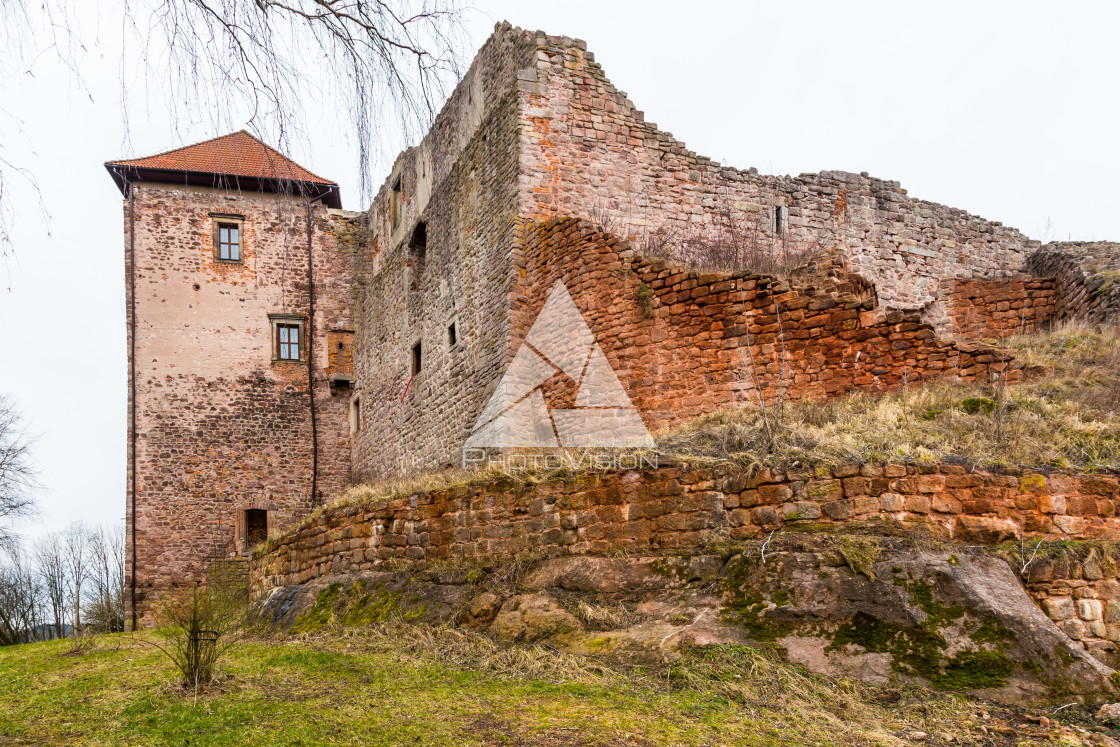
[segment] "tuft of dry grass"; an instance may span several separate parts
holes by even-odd
[[[783,403],[781,420],[775,425],[773,407],[769,412],[774,439],[768,439],[762,411],[751,405],[694,418],[658,438],[661,454],[680,461],[729,461],[744,466],[805,467],[842,462],[956,462],[975,467],[997,468],[1020,467],[1120,472],[1120,332],[1116,327],[1098,328],[1065,324],[1052,331],[1016,337],[1003,342],[1024,365],[1025,382],[1007,387],[932,383],[878,396],[857,393],[825,402],[800,401]]]

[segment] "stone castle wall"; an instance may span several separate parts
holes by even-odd
[[[1055,285],[1055,310],[1062,318],[1075,319],[1090,322],[1113,322],[1120,318],[1120,244],[1109,242],[1054,242],[1046,245],[1029,259],[1028,268],[1035,276],[1053,276]]]
[[[583,42],[536,33],[533,38],[538,50],[534,67],[520,75],[523,179],[521,200],[523,215],[539,220],[565,214],[610,224],[615,233],[644,242],[683,241],[691,237],[730,234],[753,251],[801,253],[816,248],[841,247],[851,258],[852,269],[876,285],[883,307],[915,310],[937,302],[942,277],[991,278],[1019,272],[1038,243],[997,222],[984,220],[964,211],[909,197],[897,183],[839,171],[790,177],[764,176],[753,170],[736,170],[689,151],[685,145],[650,122],[608,79]],[[782,211],[776,225],[774,211]]]
[[[136,513],[129,495],[127,521],[136,531],[136,554],[128,563],[137,585],[138,606],[149,621],[161,589],[200,579],[211,561],[237,553],[238,511],[248,508],[268,509],[271,528],[281,530],[311,510],[312,437],[307,363],[273,361],[270,312],[308,316],[307,203],[268,195],[138,184],[135,188],[136,316],[136,471]],[[319,459],[318,498],[337,492],[350,482],[346,403],[332,397],[326,381],[326,328],[350,326],[346,296],[330,288],[346,270],[344,244],[335,237],[335,219],[318,203],[312,213],[316,284],[321,288],[316,310],[315,383]],[[212,213],[244,215],[241,263],[218,262],[214,256]],[[125,202],[125,236],[129,235],[129,204]]]
[[[555,282],[562,280],[633,402],[651,429],[727,406],[758,402],[758,389],[766,402],[782,399],[821,399],[854,390],[876,392],[943,377],[986,383],[1004,369],[1006,355],[993,349],[938,340],[931,326],[920,321],[917,313],[880,314],[873,297],[867,295],[859,278],[845,272],[838,287],[800,292],[774,277],[746,273],[693,273],[642,257],[625,242],[581,220],[560,218],[524,225],[515,287],[509,360],[535,320]],[[1008,381],[1017,380],[1019,369],[1008,366]]]
[[[356,338],[355,370],[360,386],[361,430],[355,442],[354,467],[357,476],[375,477],[459,463],[459,450],[484,403],[490,386],[500,378],[505,362],[517,206],[516,187],[518,179],[515,71],[530,63],[532,52],[520,34],[499,32],[486,44],[422,143],[402,154],[365,218],[369,239],[365,278],[358,305],[361,316]],[[395,183],[401,185],[400,219],[394,228],[390,203]],[[418,224],[426,231],[423,258],[410,246]],[[413,349],[421,345],[421,371],[413,377]],[[448,330],[455,325],[454,345]]]
[[[1056,318],[1057,304],[1054,277],[1019,277],[1015,278],[983,280],[948,279],[941,282],[941,303],[937,305],[943,316],[935,321],[926,314],[923,318],[935,326],[939,333],[958,340],[1000,339],[1028,333],[1044,328]]]

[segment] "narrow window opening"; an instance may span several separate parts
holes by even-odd
[[[268,534],[267,510],[261,509],[247,509],[245,512],[245,521],[247,546],[251,547],[267,540]]]
[[[402,203],[402,182],[401,177],[399,174],[392,184],[389,199],[389,208],[390,214],[391,230],[395,230],[400,223]]]
[[[422,368],[422,342],[417,342],[412,349],[412,376],[419,374]]]
[[[356,396],[351,402],[350,409],[350,431],[352,435],[356,433],[362,428],[361,413],[361,403],[360,396]]]
[[[457,343],[457,332],[456,323],[452,322],[448,328],[448,343],[449,347],[454,347]]]
[[[779,206],[774,206],[774,233],[780,236],[783,232],[783,207]]]
[[[409,258],[418,276],[422,272],[426,261],[426,246],[427,242],[426,225],[422,220],[416,226],[410,239],[409,246]]]

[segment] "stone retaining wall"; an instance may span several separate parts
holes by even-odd
[[[1095,656],[1114,668],[1120,665],[1120,569],[1115,560],[1101,553],[1099,549],[1079,557],[1045,557],[1033,560],[1028,567],[1027,590],[1047,614],[1068,637],[1079,642]],[[1032,544],[1023,552],[1029,561]]]
[[[551,556],[627,552],[697,550],[717,540],[754,538],[791,525],[834,525],[874,518],[929,527],[939,536],[975,544],[995,544],[1021,535],[1079,540],[1117,535],[1120,525],[1116,512],[1120,483],[1117,476],[967,473],[961,466],[921,467],[898,465],[849,465],[784,472],[764,468],[751,477],[727,467],[697,469],[685,466],[591,474],[526,487],[504,482],[448,488],[377,503],[328,509],[254,554],[250,581],[256,594],[276,586],[304,583],[325,574],[366,571],[390,562],[485,557]]]

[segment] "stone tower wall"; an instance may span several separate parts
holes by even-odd
[[[273,361],[269,313],[308,315],[308,203],[272,195],[141,184],[135,184],[135,312],[136,512],[128,511],[129,532],[135,529],[136,552],[128,564],[136,582],[138,611],[143,622],[152,623],[160,594],[168,588],[200,580],[212,560],[247,550],[238,540],[240,510],[253,508],[268,510],[269,531],[279,531],[307,513],[315,502],[311,494],[313,440],[306,363]],[[336,288],[348,271],[347,260],[336,252],[338,219],[317,203],[310,216],[317,291],[314,356],[318,452],[318,498],[338,492],[349,482],[349,448],[345,398],[332,397],[327,381],[326,329],[350,327],[347,299]],[[212,213],[244,215],[241,263],[218,262],[214,257]],[[129,235],[129,201],[125,201],[126,258]]]

